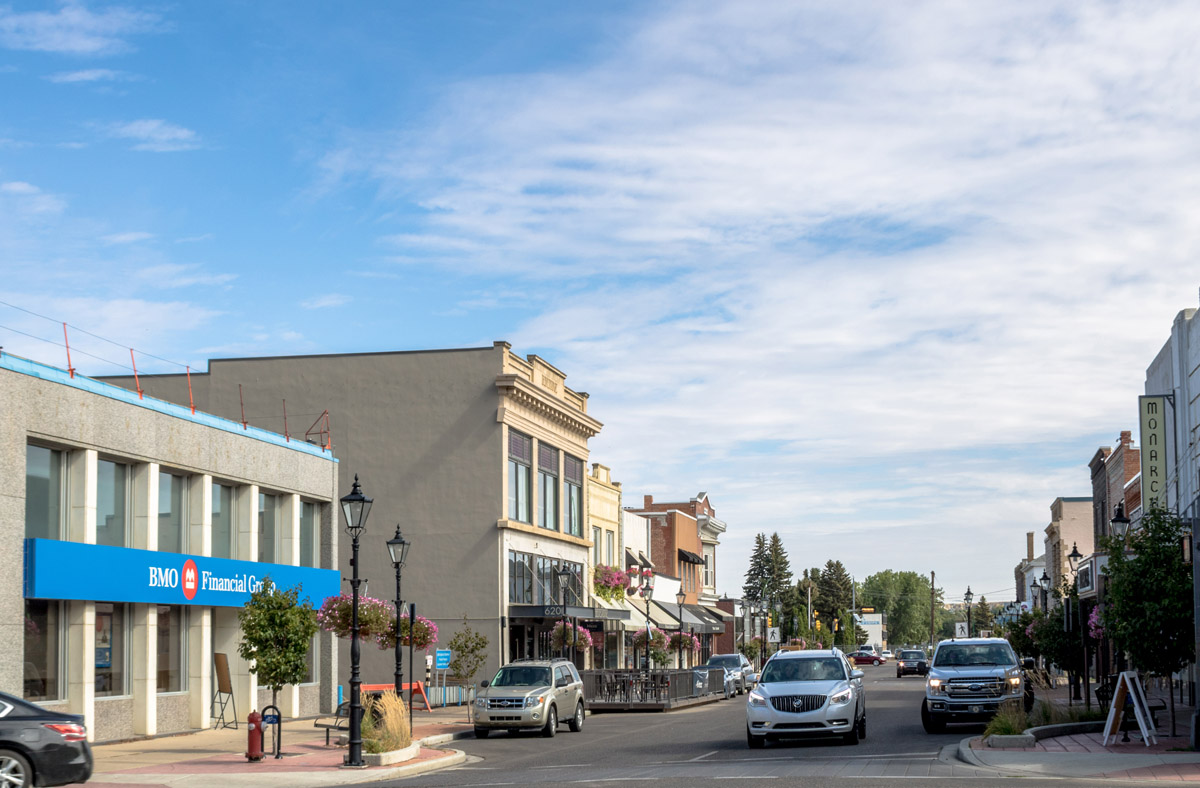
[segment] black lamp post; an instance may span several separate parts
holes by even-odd
[[[1037,602],[1041,589],[1040,583],[1035,579],[1030,582],[1029,590],[1030,588],[1030,600],[1031,608],[1037,607]]]
[[[968,585],[968,588],[964,595],[964,601],[966,606],[968,629],[968,637],[972,637],[971,614],[971,605],[973,598],[973,594]]]
[[[1124,541],[1128,533],[1130,525],[1130,520],[1124,512],[1123,503],[1118,503],[1110,521],[1110,525],[1113,535],[1119,539]]]
[[[681,589],[676,593],[676,598],[679,610],[679,632],[677,654],[678,663],[680,668],[683,668],[682,652],[683,618],[683,605],[686,599],[686,593]]]
[[[564,657],[569,636],[572,642],[572,649],[574,649],[574,632],[573,628],[568,632],[567,628],[569,624],[566,616],[567,596],[567,587],[568,581],[571,575],[571,571],[564,563],[560,563],[559,568],[555,570],[557,576],[559,581],[561,601],[563,609],[563,616],[562,620],[564,632],[563,643],[563,655]]]
[[[1078,565],[1083,556],[1078,550],[1077,543],[1073,543],[1073,549],[1067,557],[1070,563],[1072,574],[1072,593],[1075,598],[1074,612],[1069,604],[1064,613],[1074,613],[1075,622],[1068,622],[1069,616],[1064,616],[1064,631],[1070,631],[1073,625],[1079,626],[1083,661],[1083,673],[1080,681],[1078,676],[1073,685],[1073,700],[1080,700],[1080,683],[1086,685],[1088,681],[1088,660],[1086,640],[1086,633],[1082,621],[1082,602],[1078,594]],[[1090,690],[1087,694],[1086,704],[1090,709]]]
[[[647,631],[645,654],[647,671],[650,669],[650,644],[651,640],[650,625],[650,604],[653,591],[654,575],[649,569],[643,570],[643,578],[644,582],[639,590],[639,594],[645,599],[646,609]]]
[[[1043,614],[1047,614],[1048,602],[1048,593],[1052,582],[1045,569],[1044,568],[1040,581],[1041,596],[1042,602]]]
[[[401,591],[401,575],[411,543],[403,537],[399,524],[397,524],[395,536],[387,541],[387,545],[396,574],[396,630],[394,683],[397,696],[402,698],[403,672],[403,664],[401,640],[401,613],[403,606]],[[410,640],[413,632],[413,622],[410,620]]]
[[[359,538],[365,528],[373,500],[363,494],[356,474],[351,493],[340,499],[346,523],[346,530],[352,539],[351,577],[352,596],[350,706],[348,753],[345,762],[346,766],[359,767],[365,766],[362,756],[362,733],[361,729],[362,713],[360,685],[359,598],[358,593],[360,582],[358,566]]]

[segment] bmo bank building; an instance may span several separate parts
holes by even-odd
[[[5,353],[0,356],[0,630],[5,658],[0,660],[0,689],[50,708],[84,715],[92,741],[110,741],[213,727],[223,701],[227,722],[264,708],[271,700],[239,655],[239,611],[267,576],[280,587],[296,587],[316,607],[339,591],[335,529],[337,465],[329,451],[305,442],[218,418]],[[336,702],[336,646],[331,635],[319,632],[310,647],[306,680],[279,693],[282,715],[296,717],[331,712]],[[217,672],[217,664],[228,664],[227,675]]]

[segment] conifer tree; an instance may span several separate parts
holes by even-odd
[[[743,599],[746,604],[762,605],[766,599],[764,595],[771,576],[770,553],[766,537],[762,532],[755,535],[755,543],[746,574],[743,589]]]

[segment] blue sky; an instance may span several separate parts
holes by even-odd
[[[481,346],[502,338],[559,366],[605,426],[592,449],[632,497],[687,498],[704,489],[728,524],[719,588],[737,594],[754,532],[779,530],[797,568],[840,558],[858,578],[884,568],[936,571],[951,600],[966,588],[1008,599],[1027,531],[1044,529],[1054,497],[1090,494],[1087,459],[1133,425],[1146,370],[1180,310],[1197,306],[1200,228],[1197,192],[1200,18],[1187,3],[356,3],[213,2],[199,4],[25,3],[0,4],[0,300],[54,321],[0,304],[0,342],[8,351],[62,365],[60,320],[117,343],[73,335],[76,367],[93,376],[120,372],[134,346],[144,371],[202,368],[209,357]]]

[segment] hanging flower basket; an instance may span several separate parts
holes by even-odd
[[[576,626],[566,620],[559,620],[551,632],[551,644],[553,649],[560,650],[566,647],[590,648],[594,645],[590,631],[580,626]]]
[[[670,649],[678,651],[679,650],[693,652],[697,652],[701,649],[700,641],[696,636],[686,633],[676,633],[670,636],[669,643]]]
[[[594,568],[593,575],[593,593],[606,601],[614,602],[622,598],[625,594],[625,590],[629,584],[629,577],[624,571],[615,567],[599,565]]]
[[[668,661],[668,641],[667,634],[655,627],[652,627],[649,642],[649,653],[652,660],[662,665]],[[641,629],[634,635],[633,644],[635,649],[645,649],[647,645],[647,635],[645,629]]]
[[[1089,634],[1092,639],[1099,640],[1103,638],[1104,632],[1102,621],[1101,606],[1097,604],[1091,611],[1088,618]]]
[[[362,640],[374,640],[381,649],[394,648],[396,640],[396,622],[394,604],[373,598],[359,596],[359,633]],[[335,597],[328,597],[317,612],[318,626],[324,631],[330,632],[340,638],[349,638],[351,634],[353,600],[351,595],[342,594]],[[401,645],[409,646],[410,630],[415,630],[413,648],[424,650],[437,643],[438,628],[435,624],[419,615],[415,627],[410,627],[407,615],[401,617]]]

